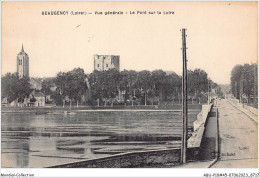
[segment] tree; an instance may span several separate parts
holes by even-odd
[[[2,99],[6,97],[7,97],[8,101],[11,102],[17,98],[16,91],[15,92],[16,88],[16,84],[18,81],[18,76],[15,74],[8,73],[3,77],[1,79],[1,97]]]
[[[207,73],[203,70],[197,68],[193,71],[189,70],[188,73],[188,92],[192,97],[192,103],[194,97],[198,97],[200,102],[201,92],[206,92],[208,91],[208,87],[209,81]]]
[[[172,74],[167,75],[164,80],[163,91],[163,95],[165,100],[166,99],[169,97],[174,100],[174,99],[178,98],[180,103],[181,96],[182,90],[182,80],[180,76],[175,73],[170,73]]]
[[[244,64],[242,73],[241,77],[240,81],[241,79],[242,84],[241,84],[243,88],[241,88],[242,91],[241,92],[246,94],[247,98],[247,104],[249,101],[250,95],[253,94],[254,84],[255,84],[254,82],[255,74],[254,76],[254,71],[252,65],[246,64]]]
[[[77,106],[78,108],[78,103],[81,98],[81,96],[85,93],[87,88],[85,78],[86,80],[86,76],[83,69],[79,68],[76,68],[71,71],[68,72],[66,77],[66,86],[64,91],[66,95],[70,98],[70,107],[73,99],[77,101]]]
[[[99,105],[99,101],[102,100],[102,85],[103,87],[102,83],[103,79],[102,78],[102,72],[96,70],[94,71],[89,75],[88,79],[90,87],[90,91],[92,100],[98,100],[98,107]]]
[[[129,97],[131,97],[132,103],[133,106],[133,100],[135,96],[134,96],[135,94],[134,89],[135,91],[134,85],[137,79],[137,72],[132,70],[128,71],[129,70],[125,70],[120,73],[121,77],[121,82],[120,80],[119,87],[120,91],[125,91],[124,99],[125,105],[128,98],[129,100]]]
[[[130,88],[129,83],[129,72],[126,70],[123,71],[121,71],[120,76],[121,74],[121,79],[119,85],[119,87],[120,91],[124,91],[125,93],[124,98],[124,102],[126,106],[126,102],[129,97],[129,92]]]
[[[231,90],[233,94],[235,97],[235,98],[239,99],[240,97],[239,86],[239,82],[240,82],[243,70],[243,66],[241,65],[237,65],[232,69],[231,74]]]
[[[166,76],[166,73],[161,70],[154,70],[153,72],[152,70],[151,82],[153,86],[152,95],[153,96],[159,97],[158,98],[158,105],[159,103],[159,98],[163,99],[162,98],[163,92],[163,87],[165,83],[165,80],[164,80]]]
[[[18,96],[17,94],[18,98],[23,99],[29,96],[30,92],[31,92],[29,78],[24,76],[23,78],[19,79],[18,80],[17,90]]]
[[[150,72],[146,70],[145,70],[138,72],[137,80],[135,84],[136,88],[137,88],[142,92],[140,93],[144,94],[144,104],[147,105],[147,95],[149,91],[150,90],[151,90],[153,86],[152,81],[152,77],[150,76],[152,76]]]
[[[45,95],[50,95],[51,93],[51,88],[53,85],[53,83],[49,80],[43,80],[42,85],[42,91],[44,94]]]
[[[119,91],[119,84],[121,80],[120,72],[116,69],[109,69],[109,70],[102,72],[104,73],[103,78],[104,79],[102,83],[103,85],[103,97],[106,99],[111,99],[111,106],[113,106],[113,99],[118,95]],[[106,100],[105,101],[106,103]]]
[[[28,77],[24,77],[19,79],[17,73],[12,73],[14,74],[8,73],[3,77],[2,78],[1,86],[2,92],[2,98],[7,97],[9,103],[17,99],[19,103],[24,101],[24,98],[28,97],[31,91],[30,88],[29,78]]]
[[[51,87],[55,86],[54,85],[53,81],[49,79],[45,79],[44,81],[43,79],[42,86],[42,90],[41,88],[42,91],[45,96],[45,103],[46,101],[46,95],[51,95],[52,94],[51,89]]]
[[[90,87],[91,95],[92,99],[97,100],[98,100],[98,104],[99,106],[99,101],[105,99],[105,105],[106,107],[107,100],[111,100],[111,105],[113,105],[113,101],[116,96],[118,95],[120,87],[120,82],[123,88],[123,84],[121,81],[121,76],[119,71],[115,69],[110,69],[106,71],[98,71],[96,70],[91,73],[88,78],[89,83]]]
[[[252,64],[251,67],[251,71],[253,74],[253,84],[254,82],[253,87],[253,91],[252,95],[254,96],[253,98],[253,102],[255,106],[256,107],[257,107],[258,89],[258,65],[256,64]]]
[[[66,95],[65,90],[66,86],[67,74],[64,72],[59,72],[56,77],[54,81],[57,88],[56,87],[57,96],[54,98],[59,99],[60,97],[58,96],[61,96],[61,99],[63,103],[63,108],[65,105],[65,99]]]
[[[72,100],[73,100],[77,101],[77,105],[78,107],[78,103],[81,97],[86,91],[87,87],[85,82],[86,76],[83,69],[79,68],[76,68],[66,73],[62,72],[58,73],[55,82],[57,88],[61,95],[63,95],[64,99],[65,99],[66,96],[68,96],[70,100],[70,109],[72,104]]]
[[[236,98],[241,100],[243,94],[245,94],[247,98],[247,102],[249,102],[250,95],[255,95],[256,97],[257,91],[257,64],[244,64],[243,66],[241,65],[237,65],[232,69],[231,74],[231,90],[233,94]],[[254,98],[254,103],[255,101],[255,96]]]

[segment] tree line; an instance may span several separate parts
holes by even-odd
[[[59,104],[65,104],[66,100],[69,100],[70,105],[75,102],[78,106],[79,101],[82,103],[83,96],[87,96],[86,104],[105,105],[109,104],[112,105],[118,103],[119,98],[122,101],[121,104],[134,104],[136,103],[144,105],[153,104],[160,104],[161,101],[170,101],[181,100],[182,90],[182,77],[173,72],[168,74],[162,70],[157,70],[151,71],[145,70],[141,71],[127,70],[119,71],[115,69],[111,69],[106,71],[98,71],[96,70],[89,74],[85,74],[84,70],[80,68],[76,68],[67,72],[60,72],[53,78],[43,80],[41,91],[46,95],[51,95],[55,102]],[[207,93],[210,88],[218,88],[219,94],[221,91],[219,86],[208,78],[208,74],[204,70],[198,69],[188,71],[188,93],[191,98],[195,99],[199,102],[203,94]],[[11,74],[9,73],[2,77],[2,97],[8,97],[9,101],[19,98],[20,100],[29,95],[30,91],[30,83],[28,78],[19,79],[17,74]],[[51,90],[55,87],[55,91]]]
[[[157,104],[161,101],[181,99],[182,89],[182,77],[173,72],[174,73],[167,74],[162,70],[156,70],[152,71],[144,70],[139,72],[132,70],[125,70],[120,72],[115,69],[113,69],[106,71],[95,71],[91,73],[88,77],[91,92],[91,96],[93,100],[103,101],[110,100],[114,98],[118,95],[120,91],[124,91],[124,103],[138,101],[142,104],[147,105],[149,101],[156,102]],[[213,85],[213,82],[208,80],[208,77],[206,72],[200,69],[195,69],[194,71],[190,70],[188,72],[188,94],[194,98],[200,98],[202,94],[208,91],[208,85],[210,81]]]
[[[243,99],[243,95],[246,96],[246,101],[247,103],[252,102],[250,103],[255,103],[257,102],[258,90],[258,68],[257,64],[246,64],[242,65],[237,65],[232,69],[231,74],[231,91],[235,98],[239,99],[241,102]]]

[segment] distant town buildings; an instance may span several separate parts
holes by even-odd
[[[45,106],[45,96],[42,92],[38,91],[34,91],[36,90],[32,91],[29,97],[29,101],[31,101],[26,104],[29,106]]]
[[[23,45],[22,44],[22,48],[20,53],[18,53],[17,58],[17,71],[19,78],[28,77],[29,77],[29,56],[24,51]]]
[[[120,56],[118,55],[96,55],[98,54],[94,55],[94,70],[103,71],[104,71],[115,68],[116,69],[119,71],[120,71]]]

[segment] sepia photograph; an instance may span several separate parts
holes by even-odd
[[[153,1],[136,2],[132,1],[110,1],[104,2],[40,1],[1,1],[1,170],[1,177],[31,177],[46,176],[48,171],[60,172],[56,176],[68,177],[67,170],[74,173],[73,177],[84,176],[77,171],[90,171],[94,168],[143,168],[138,170],[154,171],[169,170],[173,178],[178,171],[185,177],[194,175],[204,177],[258,177],[258,39],[258,1],[171,1],[167,2]],[[99,169],[94,169],[95,175],[99,175]],[[137,169],[115,169],[129,171]],[[123,176],[132,176],[132,172]],[[38,173],[38,168],[44,168]],[[203,169],[203,172],[195,172]]]

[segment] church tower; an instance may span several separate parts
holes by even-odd
[[[29,77],[29,58],[27,54],[27,53],[24,52],[24,49],[22,44],[22,48],[21,51],[17,56],[17,71],[19,78],[23,78],[25,75],[25,77]]]

